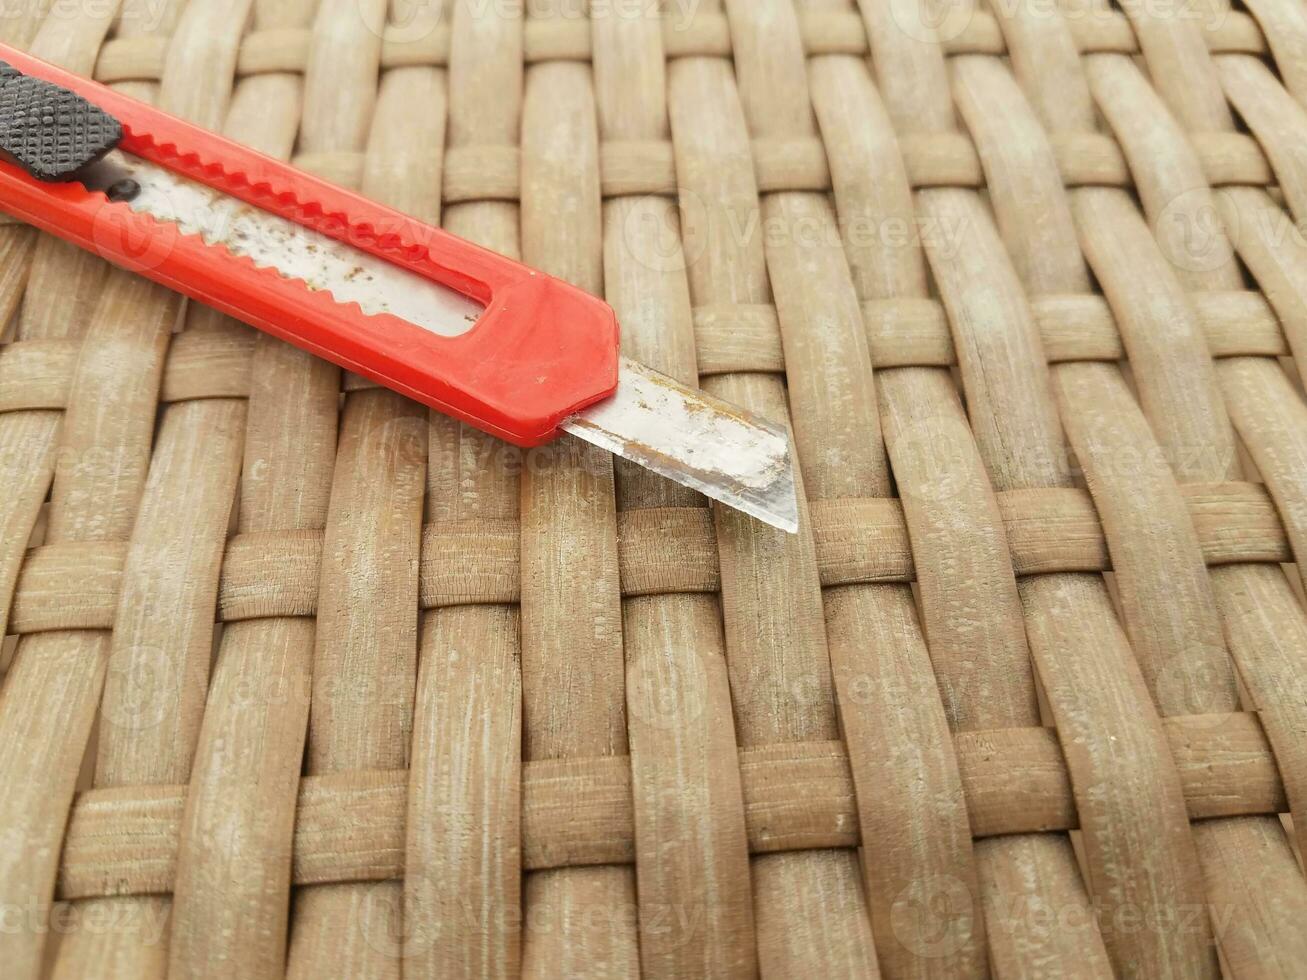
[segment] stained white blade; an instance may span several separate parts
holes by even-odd
[[[122,179],[133,179],[141,189],[127,204],[133,210],[177,227],[182,234],[199,236],[209,245],[223,245],[234,255],[251,259],[257,267],[274,269],[288,278],[300,280],[311,290],[326,290],[340,303],[357,303],[365,314],[388,313],[442,336],[458,336],[473,326],[483,307],[462,294],[344,242],[338,241],[126,152],[116,150],[95,166],[85,185],[103,190]]]
[[[786,430],[728,403],[689,388],[634,361],[622,357],[616,394],[564,421],[562,429],[787,532],[797,531],[798,513],[793,466]]]

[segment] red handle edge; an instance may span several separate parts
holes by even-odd
[[[389,314],[370,315],[253,263],[87,190],[79,184],[42,184],[10,164],[0,163],[0,210],[326,359],[519,446],[534,446],[557,436],[559,423],[575,412],[613,393],[617,384],[619,342],[615,316],[608,304],[566,283],[369,200],[103,86],[0,44],[0,58],[23,72],[76,92],[118,119],[124,126],[123,149],[282,217],[352,245],[473,298],[486,307],[475,325],[461,336],[443,337]]]

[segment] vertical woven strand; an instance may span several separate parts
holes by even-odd
[[[116,270],[97,294],[94,288],[105,278],[102,261],[59,244],[34,259],[34,280],[48,284],[28,294],[28,316],[20,335],[63,335],[81,332],[68,318],[87,315],[67,301],[95,303],[73,380],[76,389],[62,430],[62,459],[55,471],[47,541],[118,541],[129,537],[143,489],[150,448],[163,356],[181,302],[175,295]],[[0,759],[0,770],[17,790],[6,797],[5,822],[21,835],[12,852],[25,858],[44,853],[46,860],[30,860],[3,873],[4,888],[16,888],[47,915],[58,846],[39,842],[63,831],[74,784],[87,746],[104,678],[107,635],[98,631],[59,631],[33,637],[20,644],[5,686],[0,731],[6,731],[7,758]],[[116,15],[117,5],[105,5],[66,31],[52,16],[33,39],[34,48],[76,70],[89,70],[94,54]],[[10,949],[1,955],[17,977],[37,972],[46,934],[34,924],[8,936]],[[59,717],[64,724],[57,733],[30,728],[38,717]],[[194,593],[177,597],[183,606],[203,598],[203,585]],[[217,91],[211,95],[221,105],[226,92]],[[222,495],[221,477],[210,488]]]
[[[1140,416],[1110,365],[1058,365],[1052,372],[1063,404],[1068,433],[1099,506],[1113,555],[1127,625],[1146,680],[1155,696],[1163,686],[1161,708],[1165,712],[1181,704],[1205,703],[1217,710],[1230,710],[1235,700],[1230,670],[1195,537],[1169,470],[1154,463],[1158,455]],[[977,59],[959,64],[958,91],[967,121],[978,141],[1005,238],[1028,287],[1035,292],[1084,292],[1089,283],[1060,187],[1037,171],[1041,161],[1052,165],[1051,151],[1013,84],[1001,70]],[[1126,473],[1121,464],[1135,450],[1143,461],[1126,488],[1120,481]],[[1202,942],[1207,930],[1171,927],[1178,936]],[[1020,156],[1037,162],[1020,167],[1010,162]],[[1182,906],[1169,911],[1193,920]]]
[[[488,977],[517,976],[521,961],[521,860],[520,845],[521,737],[521,683],[519,621],[516,606],[504,604],[441,608],[426,612],[421,630],[409,793],[405,879],[405,935],[414,937],[405,971]],[[522,86],[522,11],[517,4],[482,6],[474,0],[460,0],[452,5],[449,80],[449,148],[515,148],[519,136]],[[518,450],[455,420],[430,412],[427,518],[439,526],[479,528],[490,522],[517,520],[519,503]],[[444,209],[448,230],[510,256],[519,254],[518,206],[505,201],[466,201]]]
[[[125,273],[111,275],[89,324],[73,379],[73,395],[63,421],[47,541],[123,541],[130,532],[147,467],[157,390],[167,338],[181,302],[176,296]],[[38,911],[48,915],[62,833],[100,695],[109,640],[105,631],[57,631],[21,638],[0,699],[0,774],[7,789],[0,797],[0,815],[12,845],[0,859],[0,900],[25,908],[35,899]],[[0,936],[0,957],[12,977],[37,976],[46,930],[33,924]]]
[[[180,836],[169,971],[179,975],[204,971],[210,963],[235,976],[280,976],[285,955],[290,885],[290,853],[308,707],[308,694],[314,627],[311,617],[257,618],[226,625],[216,654],[188,788]],[[238,535],[277,535],[324,527],[336,435],[337,368],[262,334],[254,343],[237,528]],[[235,90],[223,132],[277,158],[288,157],[298,124],[301,82],[297,75],[274,73],[241,80]],[[316,0],[301,0],[293,4],[256,3],[255,28],[306,25]]]
[[[1300,238],[1295,222],[1298,214],[1307,214],[1307,203],[1291,217],[1261,188],[1228,187],[1221,190],[1216,198],[1223,224],[1228,231],[1230,240],[1251,271],[1279,319],[1297,370],[1299,380],[1307,379],[1307,243]]]
[[[949,729],[909,588],[898,586],[848,586],[829,591],[824,606],[842,728],[859,797],[866,883],[880,966],[888,976],[982,975],[986,972],[985,933],[965,808]],[[811,499],[888,496],[890,485],[873,378],[858,301],[835,216],[823,195],[780,191],[762,198],[767,260],[785,349],[788,387],[799,451]],[[745,108],[756,138],[782,140],[816,135],[795,21],[763,6],[729,7]]]
[[[18,573],[40,510],[53,478],[60,411],[30,411],[0,413],[0,476],[7,491],[0,499],[0,634],[5,630]],[[38,240],[47,238],[24,226],[0,228],[0,258],[5,264],[5,291],[0,295],[1,333],[6,332],[15,311],[23,301],[12,342],[79,339],[86,328],[85,317],[77,321],[59,317],[52,295],[24,295]],[[22,4],[4,10],[0,40],[24,48],[31,47],[49,5]],[[77,280],[64,284],[69,295],[78,292]],[[96,283],[104,266],[96,265]],[[92,57],[99,40],[93,39]]]
[[[1117,57],[1092,56],[1088,70],[1094,96],[1120,138],[1153,219],[1155,244],[1128,198],[1116,191],[1074,191],[1075,212],[1087,253],[1117,315],[1144,411],[1160,443],[1160,453],[1116,371],[1102,365],[1067,365],[1058,369],[1062,397],[1068,404],[1068,428],[1103,517],[1128,627],[1155,700],[1163,714],[1226,711],[1238,705],[1224,637],[1257,704],[1289,681],[1294,669],[1276,665],[1276,651],[1304,632],[1303,617],[1281,576],[1266,568],[1231,566],[1208,580],[1185,508],[1172,482],[1208,482],[1239,475],[1231,426],[1221,403],[1205,342],[1163,256],[1202,274],[1193,281],[1235,288],[1240,281],[1222,237],[1179,232],[1193,218],[1211,217],[1209,195],[1194,156],[1135,66]],[[1282,830],[1274,819],[1211,820],[1194,828],[1213,919],[1226,963],[1238,968],[1283,973],[1306,954],[1300,922],[1307,892]],[[1161,94],[1187,123],[1202,130],[1230,128],[1228,112],[1211,86],[1216,76],[1193,24],[1180,21],[1142,26],[1163,41],[1145,48],[1150,65],[1162,66]],[[1037,102],[1051,131],[1093,127],[1087,103],[1076,114]],[[1253,590],[1265,599],[1262,622],[1233,612]],[[1028,113],[991,89],[986,101],[1007,101],[1006,123],[1019,126]],[[1048,254],[1050,247],[1027,232],[1030,240],[1013,246]],[[1047,291],[1067,292],[1066,278],[1050,277],[1041,286]],[[1224,635],[1213,621],[1219,603],[1227,611]],[[994,137],[1007,150],[1016,138],[1011,132]],[[1266,723],[1275,745],[1276,721]],[[1042,196],[1019,191],[1023,202]],[[1167,161],[1166,169],[1154,172],[1158,159]],[[1041,26],[1056,33],[1055,21]]]
[[[1279,316],[1299,380],[1307,379],[1307,281],[1302,274],[1307,252],[1297,228],[1307,210],[1307,175],[1299,145],[1307,124],[1305,72],[1292,42],[1303,37],[1307,22],[1300,10],[1266,0],[1253,5],[1258,17],[1273,26],[1272,46],[1283,85],[1262,62],[1229,54],[1215,60],[1225,92],[1270,159],[1289,210],[1288,216],[1264,190],[1247,187],[1225,187],[1216,195],[1224,230]],[[1221,373],[1221,383],[1244,439],[1260,469],[1270,467],[1274,474],[1266,477],[1291,537],[1300,576],[1307,580],[1302,557],[1307,546],[1307,523],[1302,516],[1302,479],[1301,402],[1275,364],[1235,358]],[[1258,633],[1262,643],[1245,648],[1252,658],[1262,649],[1276,656],[1274,667],[1262,658],[1259,671],[1274,669],[1254,691],[1254,701],[1262,711],[1293,801],[1302,801],[1305,790],[1297,736],[1305,723],[1300,716],[1304,706],[1282,673],[1297,656],[1289,651],[1307,650],[1296,638],[1307,633],[1299,616],[1294,619],[1293,641],[1281,633]],[[1252,600],[1259,592],[1263,603],[1275,609],[1277,621],[1293,610],[1279,575],[1263,575],[1257,586],[1245,578],[1241,591],[1229,590],[1226,607],[1238,624],[1265,622]],[[1294,826],[1301,847],[1307,830],[1307,820],[1297,819]],[[1285,405],[1274,405],[1267,393],[1289,398]],[[1229,578],[1222,570],[1217,581]]]
[[[1060,364],[1053,371],[1069,434],[1101,513],[1116,572],[1126,624],[1150,690],[1163,714],[1231,710],[1238,700],[1211,590],[1190,520],[1173,477],[1116,369],[1102,364]],[[958,96],[978,142],[1008,243],[1032,291],[1065,293],[1087,290],[1088,281],[1060,187],[1044,178],[1053,172],[1052,154],[1039,127],[1013,84],[998,67],[970,58],[958,65]],[[1299,898],[1264,900],[1265,891],[1301,891],[1297,872],[1271,862],[1258,868],[1268,876],[1259,882],[1233,874],[1207,875],[1214,915],[1221,910],[1221,941],[1228,960],[1246,963],[1292,943],[1291,925]],[[1225,848],[1264,851],[1265,829],[1243,821],[1224,824]],[[1187,467],[1216,465],[1215,479],[1233,463],[1232,452],[1195,454],[1189,437],[1171,450]],[[1214,424],[1207,406],[1187,393],[1200,387],[1175,380],[1172,385],[1186,392],[1185,424],[1199,431]],[[1082,190],[1083,212],[1099,216],[1111,203]],[[1206,838],[1198,839],[1201,857],[1213,850]],[[1056,125],[1063,125],[1069,115],[1059,106]],[[1078,121],[1088,127],[1088,114],[1082,111]]]
[[[934,671],[953,731],[1036,727],[1040,722],[1020,603],[998,506],[947,370],[907,367],[877,371],[887,444],[911,537]],[[896,299],[925,297],[926,275],[918,235],[948,235],[948,229],[919,227],[894,132],[861,63],[835,56],[812,59],[814,98],[831,167],[845,244],[860,297],[888,317],[896,316]],[[1019,971],[1029,959],[1051,970],[1109,973],[1105,950],[1066,835],[1030,834],[987,839],[976,846],[976,859],[984,898],[991,958],[999,972]],[[907,43],[900,18],[920,15],[901,5],[892,21],[871,20],[877,68],[902,129],[908,132],[954,132],[952,108],[937,46]],[[906,90],[896,80],[905,76],[926,80]],[[929,36],[923,21],[917,36]]]
[[[402,769],[408,765],[417,653],[417,563],[426,454],[426,410],[385,389],[367,389],[346,396],[324,541],[308,749],[308,772],[345,781],[356,771]],[[399,976],[406,948],[401,929],[402,881],[327,884],[301,889],[296,901],[288,974],[316,978],[338,970],[349,976]]]
[[[1100,576],[1056,573],[1024,578],[1019,583],[1031,646],[1072,775],[1092,889],[1112,916],[1118,906],[1155,909],[1202,908],[1180,788],[1158,720],[1148,709],[1148,695]],[[969,191],[931,191],[917,197],[926,216],[961,231],[952,260],[928,243],[927,250],[954,329],[973,426],[993,481],[1000,490],[1069,484],[1058,458],[1061,454],[1045,364],[1022,292],[987,213]],[[1150,975],[1169,970],[1203,972],[1214,967],[1203,931],[1196,937],[1153,930],[1104,933],[1116,969]],[[967,283],[990,283],[985,289],[967,289]]]
[[[777,533],[726,509],[714,506],[726,629],[726,648],[739,744],[747,748],[836,738],[838,728],[812,540],[800,481],[801,526],[797,536]],[[691,294],[696,306],[729,307],[770,301],[747,126],[729,64],[713,57],[676,59],[669,67],[669,108],[687,243],[696,251],[688,257]],[[830,849],[753,857],[754,902],[761,968],[779,975],[812,970],[837,975],[869,975],[876,971],[875,952],[855,855]],[[773,376],[736,374],[712,377],[704,383],[710,391],[776,420],[788,419],[782,379]]]
[[[651,976],[738,976],[756,973],[757,965],[744,813],[719,606],[712,596],[667,594],[628,598],[623,603],[628,719],[635,821],[642,971]],[[690,297],[674,201],[662,196],[623,196],[604,203],[604,272],[606,295],[621,321],[623,352],[692,385],[697,379]],[[668,138],[661,18],[653,9],[642,13],[611,8],[595,11],[592,33],[601,137],[608,143]],[[619,509],[655,521],[661,507],[704,507],[703,497],[619,459],[616,468]]]
[[[1214,60],[1225,94],[1255,137],[1268,158],[1289,210],[1296,216],[1307,213],[1307,161],[1299,150],[1307,136],[1307,111],[1290,95],[1271,69],[1262,60],[1246,55],[1226,55]],[[1285,323],[1286,331],[1292,331],[1299,323]],[[1229,228],[1232,237],[1237,239],[1239,228]],[[1292,244],[1301,247],[1301,239],[1295,239]],[[1293,254],[1293,245],[1288,254]]]
[[[184,783],[188,779],[204,706],[214,635],[213,623],[219,570],[239,474],[245,416],[244,399],[209,399],[170,405],[163,411],[149,475],[129,546],[109,655],[93,784],[99,786]],[[175,74],[161,85],[162,107],[210,126],[220,123],[232,85],[236,49],[244,24],[244,9],[198,0],[187,7],[168,45],[172,64],[194,58],[204,69],[181,86]],[[109,964],[119,975],[163,976],[169,952],[157,933],[169,916],[169,901],[161,896],[91,899],[76,913],[121,925],[118,929],[77,930],[61,945],[59,969],[72,975]],[[211,329],[243,333],[245,326],[218,322]],[[188,329],[203,318],[189,317]]]
[[[339,632],[347,642],[334,652],[334,674],[349,685],[361,674],[378,679],[377,700],[397,706],[389,719],[374,710],[354,723],[370,731],[367,737],[350,725],[335,725],[353,746],[375,739],[368,753],[387,767],[409,764],[417,649],[418,568],[428,449],[427,410],[393,392],[375,389],[348,394],[342,415],[342,436],[324,554],[324,574],[320,600],[330,594],[338,598]],[[441,180],[446,120],[446,80],[444,72],[420,66],[392,69],[382,75],[363,166],[361,193],[434,226],[440,222]],[[355,890],[365,941],[388,958],[391,972],[406,972],[413,957],[425,950],[437,922],[420,903],[401,905],[401,892],[411,883],[406,872],[404,883],[390,881]],[[324,665],[324,645],[319,641],[315,670]],[[326,561],[337,563],[329,592]],[[426,11],[438,22],[444,12],[437,6]],[[333,754],[348,759],[351,754],[339,745]],[[352,486],[341,488],[341,476],[348,472]],[[330,958],[319,953],[318,961],[325,970]],[[371,768],[374,764],[359,759],[354,765]],[[425,19],[410,27],[434,26]],[[372,609],[361,618],[359,606]]]
[[[1307,12],[1293,0],[1251,0],[1245,5],[1261,27],[1286,88],[1299,102],[1307,102],[1307,59],[1302,58],[1303,45],[1307,42]]]
[[[524,758],[528,760],[627,755],[622,629],[612,462],[608,453],[566,436],[529,455],[523,470],[521,528],[523,715]],[[589,66],[578,62],[548,61],[527,68],[522,129],[522,254],[525,261],[593,293],[601,293],[603,280],[597,120]],[[524,936],[523,971],[528,977],[567,974],[622,975],[638,971],[638,945],[635,924],[635,875],[630,867],[602,866],[534,872],[525,878],[524,920],[544,924]],[[529,4],[530,22],[549,28],[554,18],[575,17],[578,8],[567,0],[541,0]]]
[[[416,579],[426,455],[425,411],[390,391],[368,389],[345,396],[324,540],[306,767],[309,773],[346,781],[354,771],[406,768],[409,756],[417,656]],[[405,81],[420,83],[420,76],[401,76],[385,95],[401,104],[383,107],[377,97],[381,34],[388,6],[381,0],[363,3],[328,0],[317,10],[307,67],[299,162],[339,182],[361,182],[363,192],[413,207],[429,219],[439,216],[439,157],[422,167],[404,166],[387,175],[386,153],[396,146],[395,126],[409,126],[423,134],[406,147],[406,153],[443,145],[444,100],[403,106]],[[399,976],[404,948],[394,940],[401,921],[402,882],[344,883],[313,886],[297,893],[292,924],[287,975],[316,977],[333,971],[355,976]],[[363,152],[361,174],[338,169],[336,155]],[[400,176],[409,187],[385,178]]]

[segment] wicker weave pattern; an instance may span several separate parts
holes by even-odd
[[[0,226],[0,436],[0,620],[12,646],[0,687],[0,955],[4,975],[474,976],[979,976],[1295,976],[1307,961],[1307,886],[1300,863],[1307,804],[1307,403],[1307,242],[1307,14],[1296,0],[1150,5],[1088,0],[933,6],[924,0],[434,0],[129,0],[6,7],[0,37],[603,295],[620,315],[627,354],[792,425],[806,500],[800,534],[785,536],[572,440],[524,454],[193,304],[176,333],[179,298],[22,226]]]

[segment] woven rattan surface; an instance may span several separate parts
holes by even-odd
[[[1307,968],[1307,891],[1299,847],[1307,803],[1307,625],[1300,576],[1307,550],[1307,239],[1307,10],[1299,0],[1159,2],[993,0],[987,7],[901,0],[482,0],[30,0],[4,6],[0,38],[602,294],[619,312],[627,354],[791,425],[806,499],[800,533],[788,537],[570,440],[525,455],[202,308],[173,295],[17,224],[0,234],[0,621],[7,635],[0,701],[0,975],[29,976],[779,976],[1301,976]]]

